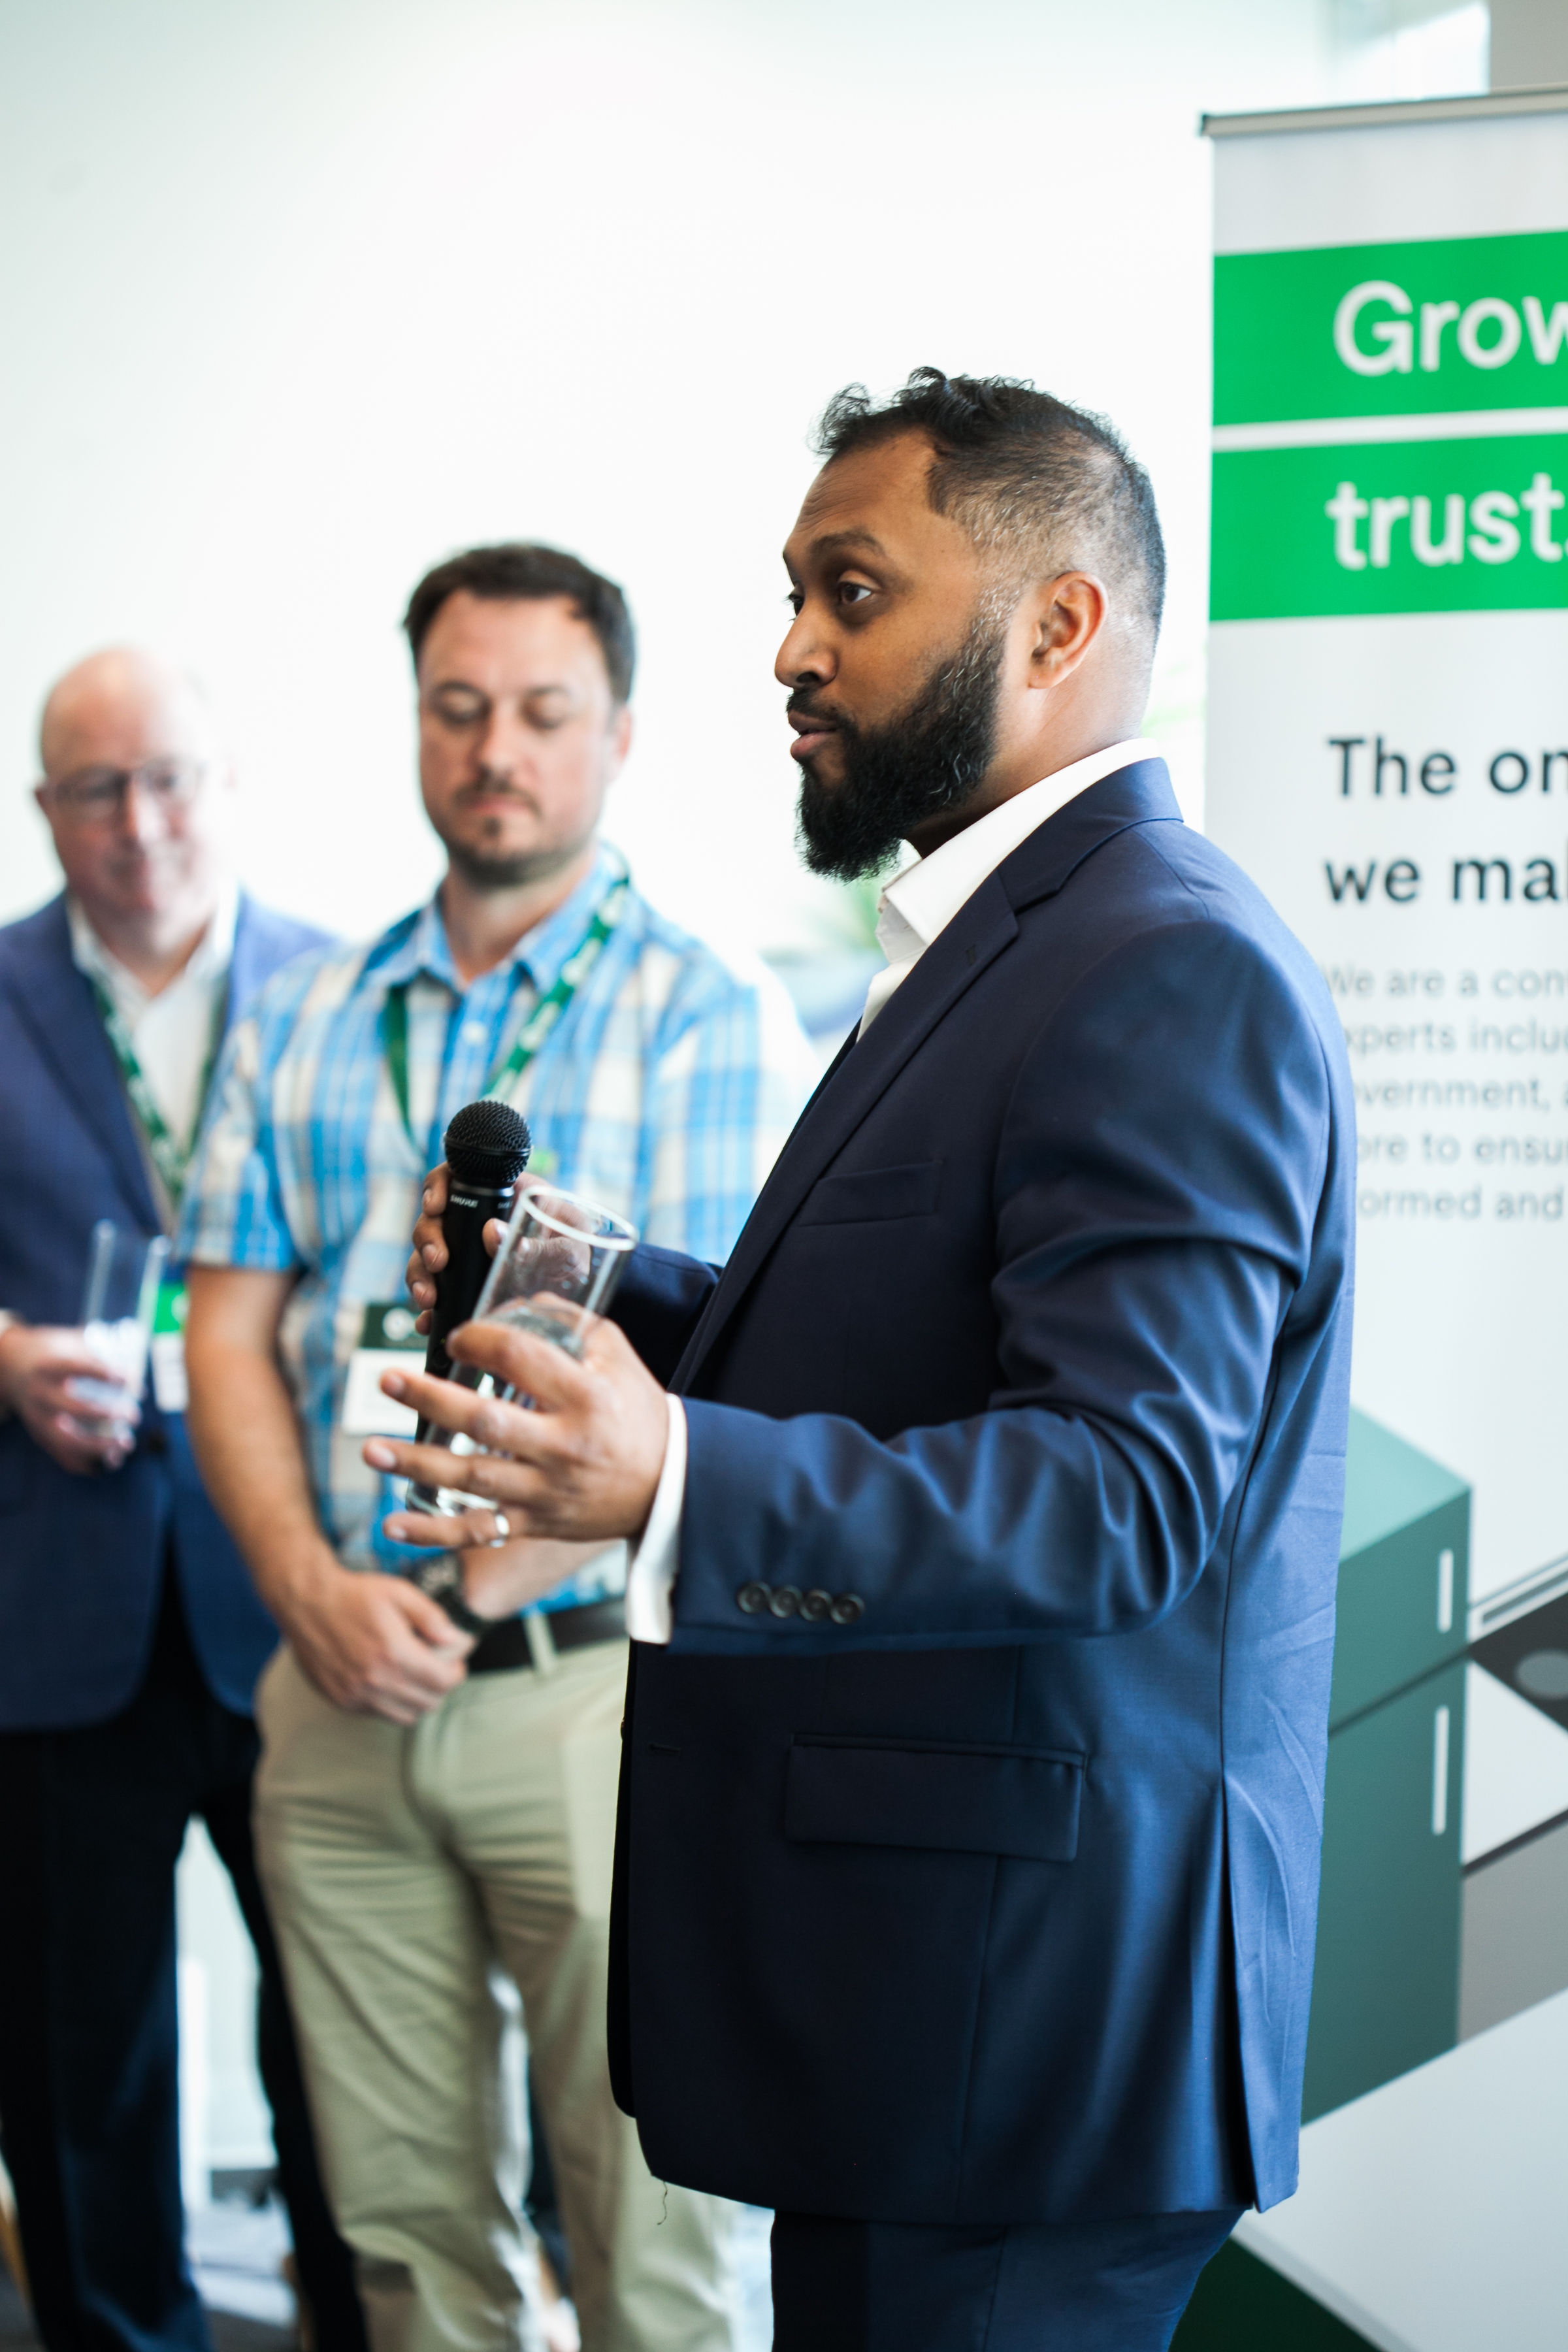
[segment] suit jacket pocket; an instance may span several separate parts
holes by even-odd
[[[1019,1747],[961,1745],[795,1734],[788,1760],[784,1830],[790,1840],[967,1852],[1055,1862],[1071,1861],[1076,1853],[1085,1758],[1081,1755]]]
[[[793,1222],[795,1226],[829,1224],[918,1216],[933,1213],[938,1204],[942,1162],[934,1160],[889,1168],[824,1176],[812,1190]]]

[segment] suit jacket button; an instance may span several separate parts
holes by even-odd
[[[865,1612],[866,1604],[862,1597],[853,1592],[847,1592],[835,1597],[831,1603],[831,1616],[834,1622],[840,1625],[853,1624],[862,1617]]]
[[[745,1614],[760,1613],[767,1609],[773,1597],[769,1587],[765,1583],[752,1581],[741,1588],[736,1596],[738,1608]]]
[[[820,1589],[814,1589],[805,1592],[801,1601],[799,1613],[803,1620],[813,1622],[820,1622],[830,1615],[832,1608],[832,1595]]]
[[[787,1618],[794,1615],[800,1609],[803,1597],[799,1588],[784,1585],[775,1589],[772,1593],[769,1606],[776,1618]]]

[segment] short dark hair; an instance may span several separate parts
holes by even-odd
[[[630,698],[636,662],[635,631],[622,588],[565,551],[540,544],[510,542],[471,549],[450,557],[426,574],[412,593],[403,622],[416,668],[427,632],[443,603],[458,592],[492,601],[540,601],[565,599],[599,640],[614,700],[622,705]]]
[[[927,488],[931,507],[971,528],[978,544],[994,550],[1008,569],[1038,578],[1042,568],[1093,570],[1106,578],[1156,637],[1163,611],[1165,572],[1163,543],[1152,484],[1110,421],[1016,379],[953,377],[923,366],[885,401],[874,402],[862,384],[847,386],[828,404],[816,428],[816,447],[828,462],[909,431],[924,432],[936,445]]]

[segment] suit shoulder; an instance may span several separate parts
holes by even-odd
[[[1215,844],[1182,824],[1158,824],[1131,828],[1121,837],[1125,859],[1142,868],[1147,887],[1150,929],[1173,923],[1213,926],[1234,939],[1232,953],[1242,964],[1253,958],[1271,968],[1317,1025],[1339,1041],[1342,1031],[1322,975],[1308,951],[1250,877]]]
[[[41,952],[50,951],[62,942],[68,942],[68,931],[66,927],[63,893],[58,893],[43,906],[0,927],[0,969],[17,970]]]

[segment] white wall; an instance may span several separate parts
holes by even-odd
[[[395,624],[408,588],[427,562],[478,537],[555,537],[625,580],[642,629],[641,740],[613,817],[646,885],[676,913],[780,945],[809,931],[813,897],[790,852],[793,776],[770,663],[784,618],[777,551],[810,471],[808,422],[845,379],[889,386],[918,362],[1022,373],[1111,411],[1152,467],[1173,544],[1173,594],[1159,688],[1185,793],[1196,803],[1206,506],[1208,155],[1195,131],[1200,109],[1307,101],[1330,91],[1317,0],[1125,0],[1093,10],[1041,0],[753,0],[535,3],[525,0],[0,0],[0,919],[53,887],[46,839],[26,801],[37,702],[50,676],[91,645],[130,635],[184,652],[222,699],[244,767],[246,873],[271,898],[350,931],[379,925],[428,886],[437,865],[412,793],[408,675]]]

